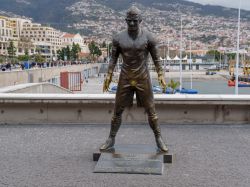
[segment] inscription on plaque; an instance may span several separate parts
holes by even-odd
[[[159,175],[163,174],[164,168],[164,163],[172,163],[173,158],[173,154],[169,154],[160,152],[153,146],[145,145],[115,145],[113,148],[106,151],[102,151],[98,153],[93,153],[93,160],[98,161],[96,166],[94,170],[95,173],[117,173],[138,174],[144,174]]]
[[[161,175],[163,172],[163,156],[161,155],[139,154],[124,154],[106,153],[102,153],[96,166],[94,172],[97,173],[123,173],[144,174],[150,174]]]

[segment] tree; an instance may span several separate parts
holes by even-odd
[[[228,53],[227,55],[228,59],[231,59],[229,60],[234,59],[236,58],[236,53]]]
[[[4,61],[4,59],[0,57],[0,63],[1,65]]]
[[[88,46],[89,48],[92,61],[95,61],[96,57],[98,57],[102,55],[102,52],[101,51],[94,41],[92,41]]]
[[[73,43],[73,45],[71,51],[71,56],[73,60],[78,60],[79,56],[79,54],[81,51],[80,45],[78,44]]]
[[[106,42],[104,40],[100,47],[102,48],[106,48],[107,46]]]
[[[107,46],[107,52],[108,54],[107,55],[111,56],[112,50],[112,43],[109,43]]]
[[[28,49],[25,49],[25,55],[19,55],[18,58],[19,61],[28,61],[30,58],[29,54]]]
[[[213,56],[216,61],[220,61],[221,54],[220,53],[218,50],[211,50],[209,51],[205,54],[212,56]]]
[[[40,55],[42,54],[37,53],[39,54],[35,54],[34,58],[35,62],[40,63],[41,63],[45,62],[45,58]]]
[[[14,45],[13,41],[10,41],[9,46],[7,48],[8,54],[11,59],[12,63],[13,63],[14,58],[16,54],[16,47]]]
[[[69,46],[67,46],[65,50],[65,55],[67,58],[67,60],[70,60],[71,58],[71,51]]]
[[[179,82],[176,82],[172,79],[171,79],[167,86],[171,88],[172,95],[173,94],[174,94],[175,91],[180,84]]]
[[[62,48],[62,50],[60,49],[58,50],[57,51],[57,56],[58,60],[64,60],[64,52]]]

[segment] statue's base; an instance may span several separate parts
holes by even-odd
[[[95,173],[116,173],[139,174],[143,174],[162,175],[164,168],[164,163],[172,163],[174,158],[173,154],[163,152],[159,152],[155,147],[147,145],[115,145],[114,148],[104,151],[93,153],[93,160],[98,162],[94,170]]]

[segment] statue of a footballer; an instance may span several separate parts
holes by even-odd
[[[158,80],[161,87],[165,90],[166,88],[166,83],[164,79],[163,72],[160,62],[158,51],[156,46],[157,42],[156,41],[150,32],[140,27],[142,20],[139,9],[133,6],[127,11],[126,19],[127,29],[119,33],[113,37],[113,44],[111,61],[109,62],[108,73],[104,82],[103,91],[108,91],[112,78],[113,71],[117,62],[119,55],[123,57],[123,62],[117,88],[114,111],[111,123],[111,128],[109,136],[105,143],[100,148],[100,150],[107,150],[115,145],[115,137],[121,124],[122,114],[125,108],[133,105],[133,97],[136,93],[137,105],[144,108],[148,116],[148,121],[150,126],[154,133],[157,146],[161,151],[165,152],[169,151],[161,136],[161,131],[158,122],[158,118],[155,109],[153,94],[149,71],[147,66],[149,53],[151,55],[158,74]]]

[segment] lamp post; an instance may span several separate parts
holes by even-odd
[[[190,65],[191,77],[190,75],[191,86],[191,90],[193,88],[192,75],[192,55],[191,51],[192,49],[192,40],[191,42],[192,37],[190,34],[190,60],[189,58]]]
[[[167,57],[171,58],[170,57],[170,42],[168,37],[168,53]],[[169,82],[171,78],[170,73],[170,59],[169,62],[169,74],[168,72],[169,76]]]
[[[239,47],[240,31],[240,23],[241,7],[241,0],[240,1],[240,2],[238,14],[238,25],[237,40],[237,53],[236,57],[237,55],[236,60],[236,75],[235,79],[236,77],[235,82],[236,80],[235,89],[235,94],[238,95],[238,81],[239,69],[238,65],[239,67]]]
[[[181,32],[180,36],[181,34],[180,47],[180,64],[179,69],[180,67],[180,87],[179,88],[181,93],[182,87],[182,47],[183,49],[182,40],[182,36],[183,38],[182,33],[182,20],[183,22],[182,18],[182,14],[181,17]]]
[[[109,43],[108,41],[107,52],[107,63],[109,63]]]

